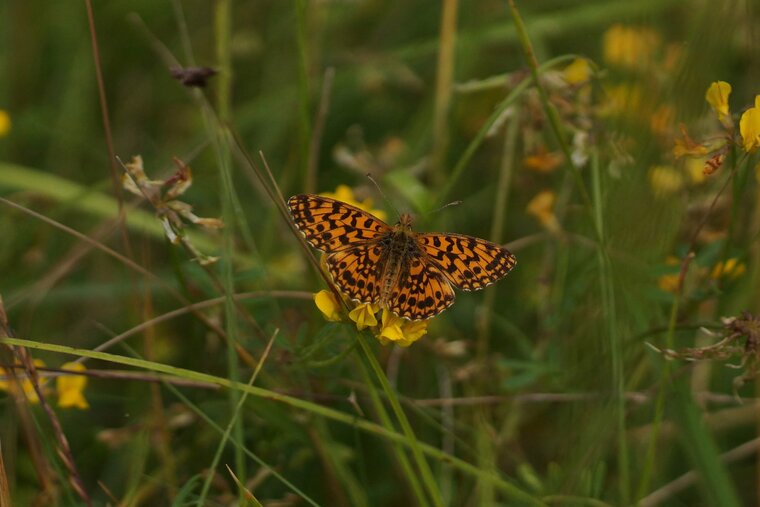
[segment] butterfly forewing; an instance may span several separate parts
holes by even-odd
[[[436,265],[452,284],[465,291],[479,290],[495,282],[507,274],[516,265],[516,259],[508,250],[496,244],[477,238],[465,235],[441,233],[425,233],[417,235],[417,240],[420,247],[434,265]]]
[[[288,201],[288,207],[296,225],[303,234],[308,243],[317,249],[330,253],[375,240],[391,232],[391,228],[383,222],[363,210],[337,200],[310,194],[301,194],[291,197]]]

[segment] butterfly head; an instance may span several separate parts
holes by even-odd
[[[396,231],[411,231],[412,221],[412,215],[404,213],[399,216],[399,219],[395,227]]]

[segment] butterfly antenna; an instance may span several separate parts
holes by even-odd
[[[372,174],[367,173],[366,176],[375,186],[381,195],[388,206],[396,212],[398,218],[400,219],[401,215],[397,208],[393,204],[387,197],[379,185],[376,181],[371,175]]]
[[[425,212],[425,216],[427,216],[440,211],[446,208],[463,204],[463,200],[457,200],[444,205],[440,207],[426,213]]]

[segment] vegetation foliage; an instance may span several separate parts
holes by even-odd
[[[760,8],[752,0],[592,0],[412,0],[333,0],[42,2],[1,3],[0,192],[0,505],[423,505],[748,505],[758,503],[760,288]],[[459,292],[453,307],[425,322],[407,322],[373,305],[344,306],[315,254],[293,229],[285,204],[289,195],[316,192],[351,203],[393,224],[399,210],[416,215],[415,230],[460,232],[502,244],[516,255],[518,265],[506,278],[480,292]]]

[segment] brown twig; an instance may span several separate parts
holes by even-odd
[[[126,216],[118,171],[110,123],[109,111],[102,70],[97,34],[91,0],[85,0],[87,15],[93,53],[93,57],[102,119],[109,160],[113,192],[118,204],[118,220],[124,247],[129,257],[133,257],[131,246],[125,223]]]
[[[324,73],[321,94],[317,113],[315,120],[309,145],[305,191],[312,193],[316,191],[317,183],[317,171],[321,142],[327,115],[329,110],[330,100],[335,71],[334,67],[328,67]]]
[[[5,469],[2,446],[0,441],[0,506],[11,506],[11,496],[9,483]]]

